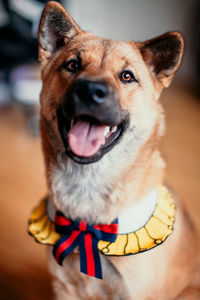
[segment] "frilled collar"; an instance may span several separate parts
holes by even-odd
[[[117,237],[115,241],[111,242],[100,240],[98,243],[98,250],[103,254],[109,256],[123,256],[140,253],[151,249],[163,243],[172,232],[175,219],[175,204],[172,196],[166,187],[162,185],[160,185],[139,201],[139,202],[120,214],[118,218],[119,225]],[[56,232],[54,221],[54,213],[47,196],[32,212],[29,221],[28,232],[34,237],[36,241],[42,244],[53,245],[61,238],[61,234]]]

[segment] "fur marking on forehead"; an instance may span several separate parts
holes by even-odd
[[[138,60],[138,55],[139,51],[133,42],[131,44],[126,42],[121,42],[113,40],[105,39],[90,35],[81,34],[80,36],[76,36],[67,46],[66,49],[70,50],[70,52],[74,51],[75,52],[79,52],[81,57],[88,56],[88,54],[91,59],[94,56],[96,60],[97,55],[101,60],[103,65],[104,59],[113,59],[113,54],[118,58],[115,62],[116,65],[120,60],[120,65],[123,65],[127,67],[132,64],[135,64]]]

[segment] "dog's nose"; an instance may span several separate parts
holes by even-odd
[[[67,89],[65,94],[63,96],[61,103],[64,116],[69,119],[73,118],[74,116],[85,115],[90,116],[107,125],[112,126],[120,123],[121,119],[121,109],[118,94],[116,90],[112,85],[105,81],[96,81],[89,79],[79,78],[72,83]]]
[[[78,81],[75,87],[74,92],[79,99],[84,99],[82,100],[86,101],[91,104],[100,104],[106,101],[107,98],[109,93],[107,84],[103,82],[99,82],[82,79]]]

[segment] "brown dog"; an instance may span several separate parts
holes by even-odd
[[[121,42],[104,39],[83,31],[78,26],[66,12],[62,6],[55,2],[49,2],[42,15],[39,31],[39,58],[41,62],[43,87],[41,94],[41,130],[49,192],[48,207],[48,217],[53,220],[57,211],[63,213],[54,222],[61,227],[59,234],[53,232],[59,242],[54,250],[54,254],[58,262],[63,260],[63,267],[59,265],[50,253],[50,269],[54,279],[53,284],[57,299],[140,299],[181,299],[189,289],[197,289],[198,281],[195,237],[190,223],[176,199],[176,215],[174,223],[175,207],[173,203],[174,199],[166,188],[162,186],[165,164],[159,152],[158,146],[165,129],[163,109],[159,101],[160,93],[164,87],[168,87],[181,62],[184,44],[181,34],[177,32],[170,32],[146,42]],[[106,238],[99,238],[98,248],[93,249],[89,242],[97,241],[97,236],[92,235],[88,228],[94,224],[105,224],[95,228],[111,233],[109,226],[117,217],[119,221],[117,239],[109,242]],[[77,241],[75,249],[70,254],[65,252],[70,243],[74,243],[76,234],[84,237]],[[65,233],[67,224],[79,224],[72,232]],[[88,275],[80,273],[80,258],[82,272],[86,265]],[[101,277],[102,270],[103,281],[94,277]],[[94,255],[100,256],[100,262]],[[84,262],[84,250],[86,257]]]

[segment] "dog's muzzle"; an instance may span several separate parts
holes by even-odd
[[[106,125],[111,126],[119,124],[121,115],[121,111],[117,95],[112,86],[102,81],[94,81],[83,79],[79,79],[74,82],[68,89],[62,100],[62,108],[64,116],[68,119],[72,119],[76,116],[86,115],[96,119],[101,123]]]
[[[116,144],[127,126],[127,118],[120,107],[118,95],[112,86],[106,82],[102,81],[94,81],[86,79],[78,79],[70,86],[62,97],[60,106],[58,110],[58,122],[59,128],[64,144],[66,148],[66,152],[71,158],[77,162],[86,164],[94,162],[98,160]]]

